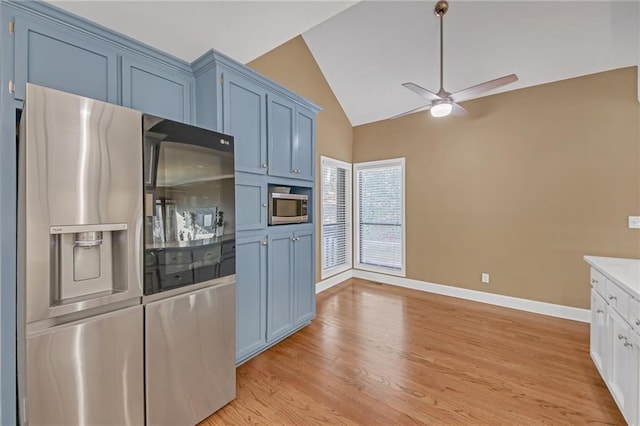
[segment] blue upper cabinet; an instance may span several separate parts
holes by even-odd
[[[296,169],[297,178],[310,180],[314,180],[315,154],[315,113],[301,106],[296,106],[296,131],[297,139],[292,151],[293,165],[295,171]]]
[[[295,107],[294,103],[276,95],[268,95],[269,136],[268,141],[269,175],[285,177],[297,177],[294,169],[293,156],[294,147],[297,143],[294,132]]]
[[[115,49],[106,43],[71,28],[43,20],[34,16],[27,16],[17,13],[15,17],[15,56],[14,69],[15,87],[14,98],[24,100],[26,82],[32,83],[112,103],[117,103],[117,55]]]
[[[122,61],[122,105],[128,107],[165,118],[181,122],[191,123],[191,108],[193,84],[194,79],[190,73],[174,70],[167,66],[152,60],[141,57],[123,56]]]
[[[268,99],[268,110],[269,136],[268,143],[269,175],[290,178],[312,180],[314,176],[315,130],[315,113],[308,109],[296,103],[279,96],[269,94]]]
[[[236,170],[242,172],[288,178],[309,180],[313,181],[315,146],[315,115],[321,108],[228,57],[211,50],[192,63],[196,84],[196,124],[233,135],[236,142]]]
[[[232,72],[223,72],[221,76],[222,83],[223,111],[223,132],[234,136],[235,144],[235,162],[237,171],[259,174],[263,174],[267,172],[266,127],[266,89],[255,83]]]

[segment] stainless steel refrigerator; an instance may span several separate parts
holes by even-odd
[[[20,423],[33,425],[48,424],[68,425],[81,424],[141,425],[144,421],[142,269],[142,246],[143,238],[141,112],[34,85],[27,83],[25,104],[20,125],[19,163],[18,314],[18,380]]]

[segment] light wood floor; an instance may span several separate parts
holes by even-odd
[[[452,298],[353,279],[319,294],[317,299],[317,318],[303,330],[241,366],[237,369],[237,399],[204,421],[200,425],[237,424],[317,424],[321,423],[379,425],[406,424],[584,424],[589,423],[624,424],[623,419],[591,361],[589,354],[589,325]]]

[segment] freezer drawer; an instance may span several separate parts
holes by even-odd
[[[235,398],[235,282],[229,282],[151,303],[145,305],[146,387],[147,425],[187,425],[196,424]]]
[[[144,425],[143,332],[143,306],[137,306],[56,327],[32,336],[27,336],[27,391],[28,421],[31,426],[42,425]]]

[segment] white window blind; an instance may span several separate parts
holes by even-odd
[[[356,198],[356,268],[404,276],[405,272],[404,193],[404,158],[355,164]]]
[[[321,275],[322,279],[352,268],[352,246],[351,242],[352,228],[351,188],[352,184],[351,170],[351,164],[321,156],[322,173],[321,186],[321,216],[322,220],[321,227],[321,244],[322,267]]]

